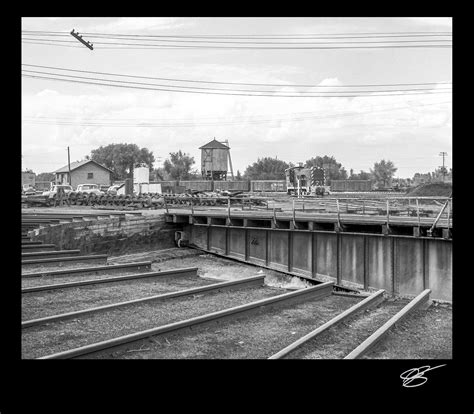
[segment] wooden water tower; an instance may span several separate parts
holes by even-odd
[[[230,147],[218,141],[214,138],[212,141],[200,147],[201,151],[201,171],[203,179],[208,180],[227,180],[228,162],[229,159],[232,177],[233,175],[232,166],[230,158]]]

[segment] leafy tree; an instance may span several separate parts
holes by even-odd
[[[152,171],[150,177],[155,181],[165,181],[170,180],[169,174],[161,167],[158,167]]]
[[[318,156],[311,158],[305,162],[305,167],[318,167],[324,169],[328,180],[340,180],[349,178],[347,172],[340,162],[339,164],[334,157],[325,155],[322,157]]]
[[[174,180],[187,180],[193,177],[196,173],[190,169],[195,162],[194,158],[183,152],[180,150],[174,153],[170,153],[170,158],[165,160],[163,167],[165,172]]]
[[[101,146],[91,152],[90,160],[91,159],[105,166],[113,171],[115,180],[122,180],[128,177],[132,178],[134,167],[138,164],[144,164],[150,168],[152,172],[152,167],[155,160],[153,153],[146,148],[140,148],[135,144],[119,143],[121,144],[110,144],[106,146]]]
[[[373,169],[371,169],[371,173],[375,180],[377,185],[384,187],[388,187],[392,178],[397,170],[392,161],[388,160],[386,162],[383,158],[379,163],[375,163]]]
[[[349,180],[368,180],[372,179],[372,178],[371,174],[362,170],[360,170],[360,173],[356,174],[351,174],[351,177],[350,175]]]
[[[29,168],[26,168],[24,171],[24,172],[29,173],[33,173],[34,174],[33,170]]]
[[[49,173],[45,172],[47,173],[41,173],[36,176],[36,181],[39,182],[51,182],[55,180],[55,174],[53,173]]]
[[[281,180],[285,179],[285,174],[284,170],[290,167],[290,164],[278,159],[269,157],[264,157],[251,165],[247,166],[247,167],[244,173],[244,178],[252,180]]]
[[[239,170],[238,169],[235,177],[235,179],[239,181],[242,180],[242,176]]]

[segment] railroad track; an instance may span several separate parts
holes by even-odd
[[[327,282],[316,286],[288,293],[274,292],[267,297],[232,307],[227,307],[208,313],[165,323],[142,330],[128,329],[125,335],[114,336],[99,341],[65,349],[55,346],[60,351],[48,355],[36,356],[42,359],[71,358],[108,358],[112,355],[119,358],[139,357],[142,352],[150,353],[152,358],[158,358],[169,355],[182,355],[183,349],[170,350],[169,345],[163,345],[163,339],[168,342],[168,337],[179,348],[195,336],[204,335],[204,343],[214,340],[218,342],[219,335],[212,335],[210,340],[208,329],[214,331],[217,324],[220,329],[234,330],[233,335],[241,335],[245,328],[252,325],[252,319],[270,318],[274,322],[286,312],[298,312],[298,308],[307,315],[308,306],[320,306],[319,310],[333,317],[320,325],[317,329],[301,337],[296,343],[289,344],[280,351],[267,358],[276,359],[285,356],[297,349],[301,350],[318,335],[366,310],[376,307],[384,301],[382,290],[362,300],[332,295],[333,283]],[[188,298],[212,292],[221,292],[226,289],[245,289],[253,286],[254,290],[263,285],[263,275],[235,281],[216,283],[207,286],[134,299],[95,307],[30,319],[22,322],[22,328],[27,332],[33,329],[48,330],[53,326],[56,330],[50,340],[57,339],[57,330],[69,324],[69,333],[74,326],[86,324],[88,318],[95,317],[98,325],[104,314],[116,313],[122,317],[126,313],[131,314],[140,314],[140,308],[152,306],[156,308],[160,302],[166,305],[170,301],[186,298],[188,302],[194,302]],[[396,322],[407,316],[409,312],[423,304],[429,298],[429,291],[425,291],[408,307],[394,316]],[[376,340],[371,340],[372,336],[364,340],[372,345],[383,337],[379,328]],[[302,325],[307,330],[307,324],[314,325],[314,318],[303,318],[306,322]],[[244,358],[248,357],[244,349],[233,353]],[[343,302],[346,309],[340,313],[338,306]],[[284,339],[288,342],[289,332],[283,332]],[[392,326],[387,321],[385,332]],[[151,351],[150,343],[159,350]],[[258,329],[258,322],[256,330],[261,335],[264,330]],[[291,325],[291,329],[295,329],[299,322]],[[177,306],[182,307],[182,303],[178,301]],[[337,301],[339,305],[331,309]],[[210,354],[211,359],[216,354]],[[140,324],[132,325],[137,328]],[[207,300],[208,306],[212,302]],[[244,322],[239,322],[244,317]]]
[[[378,291],[319,327],[272,355],[267,359],[281,359],[285,358],[300,359],[336,358],[355,359],[365,354],[381,340],[396,323],[409,316],[415,310],[421,307],[429,305],[429,298],[430,290],[426,289],[410,302],[403,301],[393,302],[389,304],[384,303],[383,290]],[[373,325],[385,321],[379,328],[373,331]],[[354,347],[354,341],[358,341],[360,338],[364,338],[361,342]],[[337,325],[337,331],[329,331]],[[376,310],[369,310],[378,306]],[[366,334],[372,330],[371,334]]]
[[[384,291],[379,291],[369,296],[338,294],[335,284],[328,282],[291,292],[266,286],[262,275],[226,282],[218,282],[197,277],[197,267],[157,271],[152,271],[150,261],[98,265],[89,259],[98,257],[107,264],[107,255],[79,256],[49,257],[54,251],[47,250],[22,254],[30,259],[31,254],[44,258],[23,260],[22,268],[32,264],[44,266],[22,274],[22,292],[23,312],[22,330],[24,358],[54,359],[59,358],[250,358],[269,359],[292,358],[358,358],[373,349],[393,325],[428,303],[430,290],[426,290],[412,301],[391,301],[384,298]],[[41,244],[25,243],[25,248],[40,248]],[[337,344],[338,353],[329,352]]]
[[[255,288],[244,292],[243,297],[255,299],[236,306],[221,309],[210,300],[210,296],[201,299],[210,310],[214,307],[215,311],[202,314],[193,311],[193,317],[183,318],[139,331],[134,331],[124,335],[100,341],[42,357],[40,359],[70,358],[88,355],[120,346],[133,343],[152,336],[156,338],[162,335],[174,334],[193,329],[197,329],[207,324],[221,322],[254,312],[263,307],[270,307],[287,306],[307,299],[330,295],[332,290],[332,283],[326,283],[314,287],[283,294],[267,287]],[[225,302],[229,304],[242,302],[242,298],[234,294],[232,296],[228,295]],[[183,302],[179,300],[176,307],[183,307]],[[196,302],[192,298],[186,302]],[[264,282],[262,277],[260,283]],[[223,296],[222,292],[218,295]],[[185,314],[189,315],[189,311]]]

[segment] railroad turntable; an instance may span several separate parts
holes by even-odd
[[[395,233],[398,226],[414,224],[390,217],[394,232],[381,229],[386,222],[360,220],[357,225],[367,225],[369,232],[355,231],[354,219],[344,215],[318,217],[305,204],[305,211],[280,209],[273,221],[273,209],[250,210],[224,207],[192,212],[187,205],[177,210],[142,211],[120,218],[117,211],[104,212],[102,217],[81,217],[75,209],[75,221],[62,217],[60,222],[37,222],[35,229],[30,221],[22,245],[22,358],[151,359],[262,359],[451,358],[450,262],[446,262],[451,239],[440,231],[428,237]],[[121,222],[116,238],[129,240],[129,250],[113,251],[118,246],[103,235],[117,226]],[[86,251],[80,247],[85,238],[91,242],[96,236],[108,241],[100,251]],[[154,231],[169,235],[170,244],[161,244],[149,234]],[[152,244],[135,246],[130,241],[142,236]],[[405,350],[403,355],[390,345],[401,341]],[[434,219],[419,222],[429,231],[433,226]],[[431,342],[429,347],[418,335],[421,329]],[[402,253],[406,258],[410,251],[409,264],[396,256]],[[450,223],[437,218],[441,229]],[[388,269],[388,280],[380,277]],[[148,226],[138,234],[138,226]],[[133,229],[133,236],[122,233]],[[56,213],[67,215],[66,208]],[[382,230],[375,235],[376,225]],[[415,262],[414,271],[407,271]]]

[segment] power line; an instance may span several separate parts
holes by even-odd
[[[206,43],[213,44],[217,43],[228,44],[242,44],[246,45],[261,44],[271,44],[280,45],[285,44],[296,45],[316,45],[351,44],[363,44],[382,43],[386,44],[399,43],[413,43],[448,42],[453,42],[449,39],[419,40],[397,40],[393,41],[389,40],[351,41],[333,42],[316,42],[312,43],[304,42],[277,42],[255,41],[248,42],[221,40],[204,40],[160,39],[139,39],[142,41],[156,42],[158,46],[160,42],[183,43]],[[117,45],[130,45],[149,46],[149,44],[141,43],[130,43],[108,42],[102,42],[94,41],[94,44]],[[134,38],[130,39],[126,39],[109,36],[98,37],[99,39],[122,40],[137,40]],[[47,39],[39,38],[39,40],[48,40],[58,42],[62,42],[64,41],[53,39]],[[26,40],[36,40],[38,39],[27,37],[22,38]]]
[[[72,78],[107,81],[119,83],[133,84],[151,86],[168,87],[186,89],[197,90],[222,91],[264,93],[273,92],[271,91],[252,90],[244,89],[225,89],[219,88],[197,87],[192,86],[170,85],[148,83],[127,81],[120,81],[108,79],[104,79],[87,77],[54,73],[29,70],[23,70],[23,72],[30,73],[35,73],[45,75],[51,75]],[[391,92],[421,91],[426,91],[431,89],[421,88],[409,88],[411,89],[387,90],[363,90],[344,92],[347,93],[368,93]],[[333,94],[342,93],[339,91],[322,91],[317,94]],[[299,91],[300,94],[315,93],[314,91]],[[279,91],[278,93],[295,93],[293,92]]]
[[[451,84],[451,82],[439,82],[417,83],[405,83],[383,84],[369,84],[347,85],[334,86],[328,85],[300,84],[282,84],[260,83],[221,82],[213,81],[194,80],[173,78],[152,77],[146,76],[131,75],[112,73],[107,72],[89,71],[58,67],[54,67],[41,65],[27,64],[22,64],[22,66],[32,67],[65,71],[70,72],[86,73],[93,74],[144,79],[161,80],[177,82],[209,83],[216,84],[240,85],[253,86],[267,86],[290,87],[302,87],[335,88],[358,87],[377,87],[382,86],[386,87],[397,86],[419,86],[426,85],[447,84]]]
[[[142,87],[127,85],[122,85],[123,81],[105,80],[109,82],[116,82],[115,84],[109,83],[84,81],[52,77],[36,75],[22,74],[23,77],[52,80],[86,84],[116,87],[132,89],[176,92],[202,94],[225,95],[243,96],[288,97],[324,97],[328,98],[335,97],[365,97],[388,96],[421,95],[419,94],[434,94],[451,93],[450,91],[442,92],[444,91],[435,92],[437,91],[427,92],[422,91],[390,94],[366,95],[295,95],[261,94],[255,94],[233,93],[227,92],[223,93],[219,92],[202,91],[159,88]],[[86,79],[95,80],[92,78],[88,78]],[[96,80],[102,80],[101,78]]]
[[[450,101],[441,101],[443,102],[420,103],[415,105],[411,105],[412,102],[407,102],[408,106],[399,107],[387,106],[389,107],[380,106],[380,109],[361,112],[347,112],[326,114],[327,117],[341,116],[350,115],[350,116],[368,114],[379,111],[406,109],[411,109],[423,106],[431,106],[440,104],[453,103]],[[119,118],[92,118],[87,121],[97,121],[101,122],[110,121],[123,121],[127,120],[132,121],[174,121],[187,121],[194,122],[197,118],[168,118],[162,119],[154,117],[152,118],[127,118],[121,117]],[[307,112],[297,112],[282,114],[268,114],[233,117],[234,120],[262,120],[257,118],[259,118],[271,116],[276,117],[301,117],[300,118],[305,116],[311,118],[318,114],[311,112],[305,111]],[[78,117],[43,116],[26,116],[23,118],[30,118],[34,120],[40,119],[51,120],[74,120]],[[215,117],[204,117],[197,119],[198,120],[215,120],[220,122],[223,116]]]
[[[72,45],[54,44],[44,42],[34,41],[25,41],[22,43],[29,44],[33,44],[48,45],[52,45],[62,47],[78,47],[82,49],[82,47],[77,45]]]
[[[76,44],[76,42],[68,40],[47,39],[33,38],[29,38],[23,37],[22,40],[39,41],[45,41],[59,43],[71,43]]]
[[[278,46],[274,47],[262,46],[222,46],[200,45],[155,45],[135,43],[97,42],[94,41],[94,44],[110,45],[111,46],[102,46],[98,49],[104,50],[117,49],[129,50],[136,49],[145,49],[149,50],[156,49],[210,49],[237,50],[243,49],[250,50],[326,50],[349,49],[381,49],[404,48],[451,48],[452,45],[435,44],[413,45],[387,45],[371,46],[367,45],[359,46],[330,46],[332,43],[327,44],[327,46]],[[54,43],[52,39],[50,43],[42,43],[52,46],[59,46],[59,43]],[[377,42],[369,42],[373,44]]]
[[[282,114],[272,114],[274,118],[268,119],[264,119],[271,114],[254,115],[237,117],[233,117],[231,122],[252,121],[264,122],[269,121],[274,121],[275,119],[288,120],[299,120],[321,118],[329,118],[343,116],[352,116],[370,114],[375,112],[396,110],[411,109],[421,106],[430,106],[442,104],[451,103],[451,101],[444,101],[442,102],[438,102],[408,106],[382,108],[375,110],[359,112],[348,112],[327,114],[324,116],[314,116],[318,114],[311,112],[301,112]],[[185,122],[206,121],[211,121],[222,122],[222,116],[218,117],[189,118],[167,118],[163,119],[157,118],[92,118],[86,119],[83,121],[92,122],[98,122],[102,123],[120,121],[118,122],[129,121],[145,122],[148,121],[181,121]],[[24,116],[23,120],[36,120],[73,121],[77,120],[77,117],[43,116]],[[281,119],[281,117],[294,117],[289,119]]]
[[[99,50],[110,50],[114,49],[129,50],[138,50],[142,49],[146,50],[161,49],[215,49],[232,50],[236,49],[259,50],[326,50],[349,49],[388,49],[411,48],[451,48],[451,45],[404,45],[382,46],[348,46],[326,47],[248,47],[242,47],[206,46],[177,46],[179,45],[169,46],[164,45],[160,46],[154,46],[151,45],[147,46],[134,46],[130,47],[118,46],[101,46]]]
[[[275,119],[247,120],[239,121],[235,120],[231,121],[201,123],[199,124],[192,122],[160,124],[144,123],[135,124],[125,123],[104,123],[108,120],[90,120],[74,122],[65,120],[56,121],[54,123],[44,117],[42,118],[32,118],[32,120],[24,120],[24,122],[33,123],[40,125],[59,125],[82,126],[115,127],[186,127],[215,126],[240,125],[244,122],[247,124],[252,124],[282,122],[288,122],[308,120],[319,120],[336,119],[364,115],[369,115],[375,113],[390,112],[400,110],[410,109],[414,107],[401,107],[397,108],[387,108],[378,110],[355,113],[342,113],[317,116],[300,117],[285,119]],[[415,105],[415,107],[422,107],[452,103],[449,101],[441,102]],[[141,121],[137,119],[136,121]]]
[[[198,35],[194,34],[186,35],[155,35],[133,34],[102,33],[94,32],[83,32],[83,34],[98,38],[117,38],[125,40],[128,38],[146,40],[165,39],[234,39],[252,40],[269,39],[275,40],[279,39],[302,40],[321,39],[362,39],[408,37],[414,38],[419,37],[452,37],[452,32],[369,32],[347,33],[303,34],[275,34],[267,35],[257,34],[251,35],[247,34],[231,35],[227,34],[215,35]],[[21,32],[31,36],[62,36],[67,35],[66,32],[44,31],[34,31],[24,30]]]

